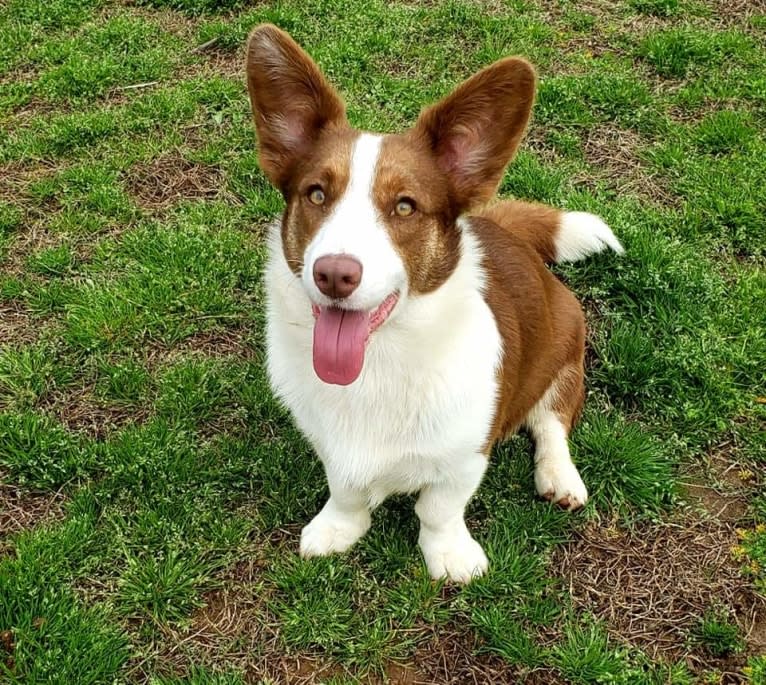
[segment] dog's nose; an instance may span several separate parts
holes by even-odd
[[[349,297],[360,284],[362,276],[362,264],[355,258],[345,255],[327,255],[316,260],[313,267],[313,278],[319,290],[325,295],[334,299],[341,299]]]

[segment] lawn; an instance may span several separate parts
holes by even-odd
[[[133,0],[7,0],[0,8],[0,683],[207,685],[254,683],[624,683],[628,684],[766,683],[766,46],[766,4],[744,0],[456,0],[422,3],[405,0]],[[508,53],[524,55],[537,66],[541,85],[528,135],[499,192],[603,216],[628,250],[556,270],[584,303],[589,324],[587,405],[573,437],[573,453],[593,497],[584,512],[571,515],[534,498],[530,442],[523,434],[496,448],[488,476],[468,512],[468,525],[489,554],[491,573],[464,588],[430,582],[418,549],[412,497],[393,498],[375,513],[370,534],[346,556],[302,562],[297,556],[299,531],[327,497],[321,465],[269,390],[264,370],[262,274],[265,226],[281,211],[281,199],[260,173],[243,73],[243,47],[249,29],[263,20],[277,23],[303,44],[348,99],[350,120],[359,127],[390,132],[412,123],[421,108],[482,66]]]

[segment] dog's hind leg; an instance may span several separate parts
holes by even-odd
[[[582,363],[565,366],[543,396],[526,417],[525,424],[531,433],[535,443],[535,486],[540,496],[570,510],[578,509],[585,504],[588,497],[587,490],[578,471],[571,458],[567,438],[581,408],[584,394]]]

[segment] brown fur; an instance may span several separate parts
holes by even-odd
[[[417,294],[428,293],[439,287],[450,276],[458,262],[459,255],[460,235],[455,224],[456,217],[449,197],[447,180],[429,151],[420,147],[408,136],[387,136],[382,145],[373,191],[374,199],[395,246],[407,269],[411,293]],[[395,212],[396,202],[403,197],[413,200],[416,210],[410,217],[399,217]]]
[[[543,205],[512,200],[497,201],[477,212],[477,215],[492,221],[533,247],[546,263],[555,263],[555,239],[558,232],[561,215],[559,210]]]
[[[358,133],[346,125],[333,125],[323,132],[309,154],[295,164],[293,175],[285,183],[286,208],[282,223],[282,239],[285,256],[292,270],[298,274],[302,268],[305,250],[337,201],[345,191],[349,181],[351,155]],[[318,184],[325,192],[325,203],[320,206],[312,204],[308,198],[311,189]]]
[[[547,389],[553,381],[556,385],[556,397],[551,406],[569,431],[580,415],[584,399],[584,359],[585,321],[579,303],[569,290],[534,258],[530,265],[534,269],[526,269],[518,264],[522,254],[513,246],[516,240],[532,248],[545,263],[554,263],[556,258],[555,239],[560,227],[561,214],[559,210],[542,205],[512,200],[496,201],[476,214],[483,229],[486,264],[492,284],[488,289],[487,300],[497,320],[506,322],[500,328],[506,347],[501,377],[501,398],[495,422],[495,440],[515,429],[531,407],[525,408],[529,401],[517,396],[518,375],[514,369],[515,356],[508,349],[521,345],[545,353],[535,358],[542,379],[540,385]],[[531,288],[533,292],[542,294],[545,306],[539,307],[540,320],[531,313],[515,327],[508,309],[518,313],[519,304],[510,303],[510,295],[518,286],[518,280],[511,277],[514,271],[528,273],[536,270],[544,288]],[[524,384],[535,386],[536,373],[530,378],[528,366],[524,366]],[[540,332],[549,334],[549,341],[537,339]],[[548,368],[545,368],[545,355],[549,357]],[[492,285],[496,285],[501,289],[497,292]]]
[[[449,178],[451,199],[459,214],[487,201],[495,194],[505,168],[515,152],[524,134],[534,99],[536,78],[533,68],[521,58],[504,58],[485,68],[464,82],[450,95],[422,112],[413,131],[414,136],[421,139],[423,145],[432,151],[439,165]]]
[[[272,25],[261,25],[251,33],[247,51],[247,70],[248,86],[260,149],[259,159],[261,167],[273,184],[285,192],[285,184],[293,174],[295,165],[314,147],[323,131],[333,125],[346,126],[345,104],[326,80],[317,66],[289,35]]]
[[[573,295],[545,266],[533,246],[521,237],[489,220],[478,217],[471,222],[484,250],[488,278],[486,300],[493,313],[504,343],[503,363],[500,372],[500,394],[491,435],[491,444],[517,430],[533,407],[555,380],[559,380],[558,400],[553,407],[570,426],[582,402],[582,365],[585,329],[581,307]]]

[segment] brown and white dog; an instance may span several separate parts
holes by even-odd
[[[535,482],[539,495],[572,510],[586,503],[587,491],[569,453],[567,437],[583,403],[584,318],[577,300],[546,267],[545,262],[573,261],[607,248],[623,251],[612,231],[595,215],[511,201],[488,205],[525,131],[534,99],[536,78],[531,65],[519,58],[501,59],[464,82],[447,98],[423,111],[414,127],[402,134],[380,135],[357,131],[348,124],[344,104],[312,60],[286,33],[271,25],[261,25],[250,36],[247,54],[247,76],[263,171],[284,196],[287,205],[281,223],[273,227],[266,275],[268,367],[271,383],[324,464],[331,494],[325,506],[301,532],[300,551],[304,557],[347,551],[370,527],[370,511],[392,493],[418,492],[419,542],[431,576],[465,582],[487,570],[487,558],[464,524],[464,509],[483,477],[492,445],[525,425],[535,440]]]

